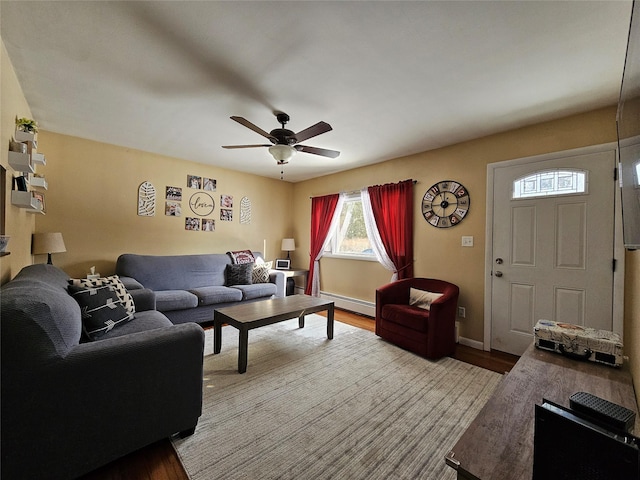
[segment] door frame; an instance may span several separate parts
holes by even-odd
[[[498,168],[528,164],[574,156],[613,151],[615,152],[615,168],[618,168],[618,146],[616,142],[532,156],[487,164],[485,246],[484,299],[484,332],[483,349],[487,351],[491,351],[492,308],[492,294],[493,244],[493,228],[494,206],[493,198],[494,184],[494,171]],[[613,331],[619,334],[624,341],[623,335],[625,250],[623,245],[621,203],[621,190],[616,186],[614,190],[614,257],[616,261],[616,268],[613,274]]]

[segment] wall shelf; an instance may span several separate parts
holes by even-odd
[[[33,173],[35,169],[32,162],[32,157],[28,153],[24,153],[9,151],[8,161],[11,167],[16,171]]]
[[[37,152],[37,146],[36,133],[22,131],[16,128],[14,137],[16,142],[10,141],[10,149],[8,153],[8,163],[16,173],[14,176],[14,189],[17,185],[17,189],[11,191],[11,204],[30,213],[45,214],[45,206],[44,193],[36,191],[29,191],[27,187],[43,189],[48,189],[48,183],[44,177],[35,175],[36,165],[46,165],[45,155]],[[13,145],[17,142],[24,144]]]
[[[45,178],[46,177],[41,177],[33,175],[29,175],[28,180],[29,184],[33,187],[42,188],[46,190],[48,189],[48,183]]]
[[[31,142],[35,144],[36,142],[35,137],[35,133],[20,131],[22,130],[16,130],[15,135],[15,137],[16,141],[23,142]]]
[[[11,201],[13,205],[22,208],[26,209],[29,213],[37,213],[44,214],[41,202],[33,196],[32,192],[27,191],[23,191],[13,190],[11,193]]]
[[[31,154],[31,160],[33,164],[46,165],[46,162],[45,155],[40,153],[34,153],[36,152],[32,153]]]

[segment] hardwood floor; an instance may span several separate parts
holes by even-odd
[[[455,353],[452,357],[458,360],[488,369],[502,374],[511,370],[519,358],[518,356],[512,355],[494,350],[487,352],[463,345],[457,344]],[[335,316],[336,320],[361,328],[374,332],[375,328],[375,321],[373,318],[347,311],[336,309]]]
[[[130,454],[82,477],[81,480],[188,480],[188,477],[170,441],[165,439]],[[458,344],[453,358],[501,373],[509,372],[519,357],[496,351],[486,352]],[[335,320],[371,331],[375,331],[375,322],[372,318],[343,310],[335,309]],[[325,311],[319,314],[326,316]]]

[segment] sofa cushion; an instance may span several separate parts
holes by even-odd
[[[176,255],[161,256],[129,254],[121,254],[116,263],[116,274],[134,278],[145,287],[155,291],[170,290],[187,290],[195,288],[225,284],[225,266],[232,263],[230,257],[224,254]]]
[[[444,294],[438,293],[421,290],[420,289],[410,288],[410,294],[409,305],[428,310],[430,310],[431,303],[439,298]]]
[[[400,304],[387,304],[382,307],[381,315],[383,319],[389,322],[404,326],[421,332],[427,332],[427,320],[429,317],[429,311],[424,309],[408,305]]]
[[[272,268],[272,262],[266,262],[262,263],[256,263],[253,268],[252,275],[252,284],[262,283],[266,283],[270,281],[270,271]]]
[[[226,278],[226,286],[245,285],[250,285],[252,282],[252,277],[253,263],[246,263],[242,264],[235,264],[227,265],[225,274]]]
[[[260,284],[242,285],[234,285],[233,288],[239,290],[241,293],[241,300],[250,300],[263,297],[270,297],[276,294],[276,285],[272,283],[258,283]]]
[[[107,277],[103,277],[95,279],[71,279],[70,281],[71,285],[88,287],[111,286],[116,294],[120,299],[130,319],[133,319],[135,312],[135,304],[132,297],[127,290],[117,275]]]
[[[167,311],[194,308],[198,306],[198,297],[192,293],[185,290],[164,290],[160,291],[156,291],[156,309],[159,311]]]
[[[197,296],[200,305],[208,305],[229,302],[242,301],[242,292],[234,288],[222,286],[212,286],[210,287],[203,287],[196,289],[191,289],[190,292]]]
[[[122,303],[122,300],[117,296],[114,285],[92,286],[85,286],[69,285],[69,292],[78,303],[81,308],[83,329],[86,336],[91,340],[95,340],[124,322],[128,322],[131,318]]]

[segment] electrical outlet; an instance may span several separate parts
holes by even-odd
[[[461,245],[464,247],[473,247],[474,243],[474,237],[472,236],[462,236],[462,240]]]
[[[461,306],[459,306],[458,309],[458,317],[461,318],[466,318],[466,308]]]

